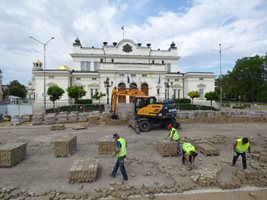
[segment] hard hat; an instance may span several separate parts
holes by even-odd
[[[171,123],[169,125],[168,123],[167,129],[171,129],[173,127]]]

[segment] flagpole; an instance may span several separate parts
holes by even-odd
[[[123,40],[124,38],[124,24],[121,28],[123,32]]]

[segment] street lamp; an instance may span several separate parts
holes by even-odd
[[[104,84],[106,88],[107,102],[108,105],[109,103],[109,89],[113,84],[112,80],[111,82],[111,86],[109,82],[109,78],[108,76],[104,82]]]
[[[221,44],[219,44],[219,50],[212,50],[210,51],[215,51],[219,52],[220,62],[220,67],[219,82],[220,97],[220,109],[222,106],[222,83],[221,85],[222,72],[221,57],[222,51],[232,48],[234,47],[232,46],[228,47],[223,49],[221,49]]]
[[[170,86],[168,82],[164,82],[165,88],[167,88],[167,96],[166,94],[168,100],[169,98],[169,90]]]
[[[43,42],[31,36],[29,36],[29,38],[43,45],[44,51],[44,70],[43,68],[44,74],[44,95],[43,93],[44,97],[44,110],[46,114],[46,47],[49,42],[55,38],[53,37],[51,37],[47,42]]]

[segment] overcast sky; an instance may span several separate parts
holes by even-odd
[[[2,70],[5,84],[17,79],[26,85],[31,78],[32,62],[37,59],[43,60],[43,46],[27,37],[30,35],[44,42],[48,41],[52,36],[56,38],[47,45],[47,68],[56,68],[60,65],[64,64],[72,66],[72,60],[69,54],[72,52],[72,44],[77,36],[84,47],[101,47],[103,41],[112,42],[119,42],[122,38],[121,25],[125,26],[125,37],[144,44],[151,43],[153,49],[167,49],[173,40],[178,46],[178,54],[181,58],[178,63],[178,70],[182,72],[199,71],[219,73],[219,42],[223,48],[233,47],[222,52],[222,74],[233,68],[237,59],[245,56],[262,55],[267,51],[267,0],[0,0],[0,43],[0,69]]]

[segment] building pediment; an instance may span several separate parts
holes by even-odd
[[[175,84],[171,87],[174,88],[181,88],[183,87],[179,84]]]
[[[89,84],[88,83],[88,87],[99,87],[99,84],[93,83]]]
[[[202,83],[201,83],[197,85],[198,88],[202,88],[206,87],[206,85]]]

